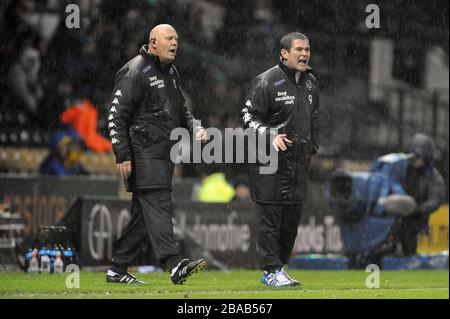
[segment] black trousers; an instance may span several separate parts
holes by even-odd
[[[149,190],[139,190],[134,192],[132,197],[131,218],[123,230],[120,238],[114,243],[112,263],[112,270],[121,273],[126,272],[128,268],[136,257],[143,241],[149,237],[153,250],[156,257],[166,269],[171,269],[182,259],[180,250],[175,240],[173,232],[173,225],[171,215],[172,204],[171,191],[167,189],[151,189]]]
[[[404,256],[408,256],[416,254],[417,250],[418,242],[418,236],[421,231],[424,230],[428,222],[428,218],[417,213],[405,216],[401,219],[399,229],[395,232],[395,236],[396,240],[401,243],[402,253]]]
[[[301,215],[301,204],[279,205],[265,204],[257,203],[259,219],[259,226],[258,249],[262,269],[271,272],[282,267],[287,264],[291,255],[294,246]]]

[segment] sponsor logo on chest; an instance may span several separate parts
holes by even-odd
[[[151,76],[153,77],[149,77],[150,83],[150,87],[158,86],[157,87],[158,89],[166,87],[165,86],[164,80],[156,78],[158,77],[156,76]]]
[[[277,97],[275,98],[275,102],[284,102],[284,105],[290,104],[294,104],[295,96],[288,95],[286,90],[282,92],[277,92]]]

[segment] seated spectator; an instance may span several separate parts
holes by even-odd
[[[87,148],[97,152],[107,152],[112,151],[112,145],[109,139],[107,139],[97,133],[98,113],[94,105],[88,99],[83,99],[82,101],[66,109],[60,116],[60,120],[65,124],[70,125],[75,128],[79,135],[83,140]]]
[[[51,139],[50,146],[50,153],[41,165],[40,170],[40,174],[45,175],[54,175],[58,176],[73,175],[87,175],[90,173],[79,163],[82,153],[81,140],[77,133],[72,129],[66,130],[68,131],[60,130],[54,133]]]

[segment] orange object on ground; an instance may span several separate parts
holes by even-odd
[[[97,133],[97,127],[98,113],[94,105],[88,99],[83,99],[81,102],[70,107],[60,115],[60,120],[64,123],[74,127],[89,149],[98,152],[105,152],[112,151],[112,145],[109,139],[105,138]]]

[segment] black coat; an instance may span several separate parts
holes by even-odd
[[[274,134],[273,128],[278,129],[278,134],[284,133],[293,143],[287,150],[278,152],[278,168],[275,174],[261,174],[259,169],[264,163],[248,164],[251,184],[251,195],[254,201],[265,203],[280,203],[284,204],[301,202],[305,197],[308,178],[311,155],[315,153],[319,147],[318,130],[319,90],[317,81],[309,69],[302,73],[297,84],[295,78],[295,72],[280,62],[279,64],[256,77],[251,83],[245,105],[241,112],[241,118],[244,128],[253,128],[257,132],[258,136],[267,138],[270,134]]]
[[[123,66],[116,75],[115,83],[112,95],[110,109],[108,115],[108,126],[117,164],[128,160],[132,161],[132,173],[126,184],[128,190],[152,188],[172,188],[172,178],[174,166],[170,158],[170,149],[177,142],[170,140],[170,134],[173,128],[184,127],[192,132],[195,120],[191,113],[185,107],[178,74],[174,64],[162,67],[157,56],[147,53],[148,46],[143,46],[138,55]]]

